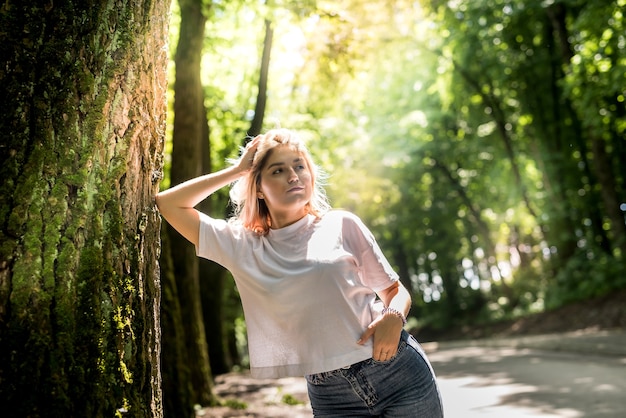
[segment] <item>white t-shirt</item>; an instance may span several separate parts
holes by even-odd
[[[318,220],[311,214],[284,228],[271,230],[266,236],[260,236],[237,223],[214,219],[202,213],[200,224],[198,256],[213,260],[228,269],[234,277],[242,302],[247,327],[251,374],[259,378],[299,376],[333,370],[370,358],[372,354],[372,338],[363,347],[356,342],[375,316],[375,292],[386,289],[399,278],[383,255],[372,234],[357,216],[345,211],[332,210]]]

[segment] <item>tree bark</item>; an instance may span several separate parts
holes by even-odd
[[[160,220],[153,201],[161,175],[165,117],[168,20],[169,2],[156,0],[119,3],[114,7],[101,2],[4,3],[0,9],[0,54],[3,58],[0,81],[3,106],[0,116],[0,131],[4,136],[0,150],[0,395],[4,416],[29,417],[63,417],[162,416],[160,375],[159,272],[158,261]]]

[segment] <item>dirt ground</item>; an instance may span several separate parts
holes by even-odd
[[[259,379],[252,379],[248,373],[231,373],[223,375],[217,376],[215,380],[215,392],[227,406],[200,409],[195,413],[198,418],[307,418],[313,417],[308,400],[305,378]]]
[[[556,310],[539,314],[516,320],[483,327],[467,327],[441,332],[426,330],[420,330],[414,333],[421,342],[470,339],[511,336],[543,334],[590,329],[602,330],[619,328],[626,329],[626,289],[598,299],[569,305]],[[197,418],[310,418],[312,415],[306,391],[306,383],[303,378],[286,378],[275,380],[263,380],[253,379],[246,373],[231,373],[215,377],[215,391],[217,395],[227,406],[197,409]]]

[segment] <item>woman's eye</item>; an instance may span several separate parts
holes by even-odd
[[[282,169],[277,169],[271,174],[278,174],[282,172]]]
[[[296,170],[304,170],[305,168],[305,166],[303,165],[298,165],[297,167],[296,165]]]

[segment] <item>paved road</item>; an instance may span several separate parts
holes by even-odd
[[[423,344],[435,369],[444,401],[446,418],[626,418],[626,330],[619,331],[579,332],[517,338]],[[196,417],[261,418],[308,418],[312,416],[306,390],[306,382],[301,378],[287,378],[275,380],[253,380],[246,374],[233,373],[218,377],[215,388],[218,395],[226,399],[235,399],[249,403],[247,409],[238,410],[225,407],[199,409]],[[285,396],[301,401],[299,405],[289,405],[284,402]]]
[[[626,418],[626,342],[624,333],[606,334],[593,333],[588,335],[566,334],[522,339],[500,340],[473,344],[459,343],[434,345],[424,344],[439,380],[447,418],[516,418],[520,417],[569,418],[588,417],[611,418]]]

